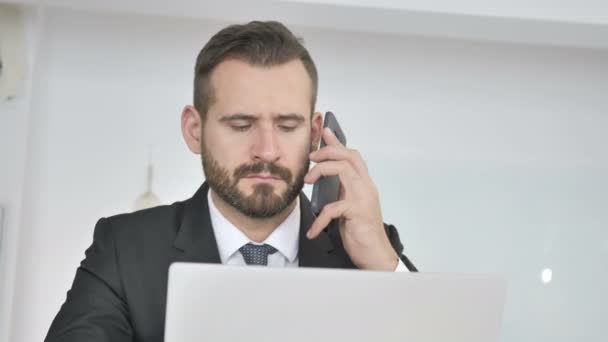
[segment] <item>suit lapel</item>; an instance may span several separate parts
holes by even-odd
[[[206,181],[199,189],[192,198],[184,202],[184,206],[181,221],[174,244],[174,247],[178,250],[178,254],[175,256],[174,261],[180,261],[210,263],[221,263],[218,249],[209,214],[207,195],[209,188]]]

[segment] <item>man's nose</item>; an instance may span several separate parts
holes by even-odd
[[[253,155],[255,159],[265,162],[275,162],[279,159],[280,151],[277,138],[275,135],[276,134],[272,128],[264,128],[258,130],[253,147]]]

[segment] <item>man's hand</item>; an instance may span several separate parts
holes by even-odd
[[[315,182],[322,176],[339,176],[341,187],[339,200],[325,206],[308,231],[307,238],[314,239],[334,219],[340,220],[339,229],[346,251],[355,265],[363,269],[394,271],[398,263],[398,257],[391,245],[384,228],[381,212],[378,192],[368,173],[367,167],[359,152],[355,150],[348,149],[340,143],[331,130],[326,128],[323,132],[323,138],[327,145],[319,150],[310,154],[310,159],[317,163],[308,173],[304,179],[306,183],[311,184]]]

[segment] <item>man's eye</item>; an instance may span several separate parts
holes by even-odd
[[[231,125],[231,128],[236,131],[245,131],[251,127],[251,125],[249,124],[245,125]]]
[[[286,132],[290,132],[295,130],[298,127],[296,126],[292,126],[280,125],[279,128],[284,131]]]

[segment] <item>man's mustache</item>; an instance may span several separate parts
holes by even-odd
[[[264,172],[268,172],[271,176],[279,178],[290,184],[293,176],[291,171],[287,168],[282,167],[274,163],[270,163],[258,162],[260,163],[246,164],[242,165],[236,168],[234,172],[234,179],[236,183],[241,179],[249,176],[253,174],[258,174]]]

